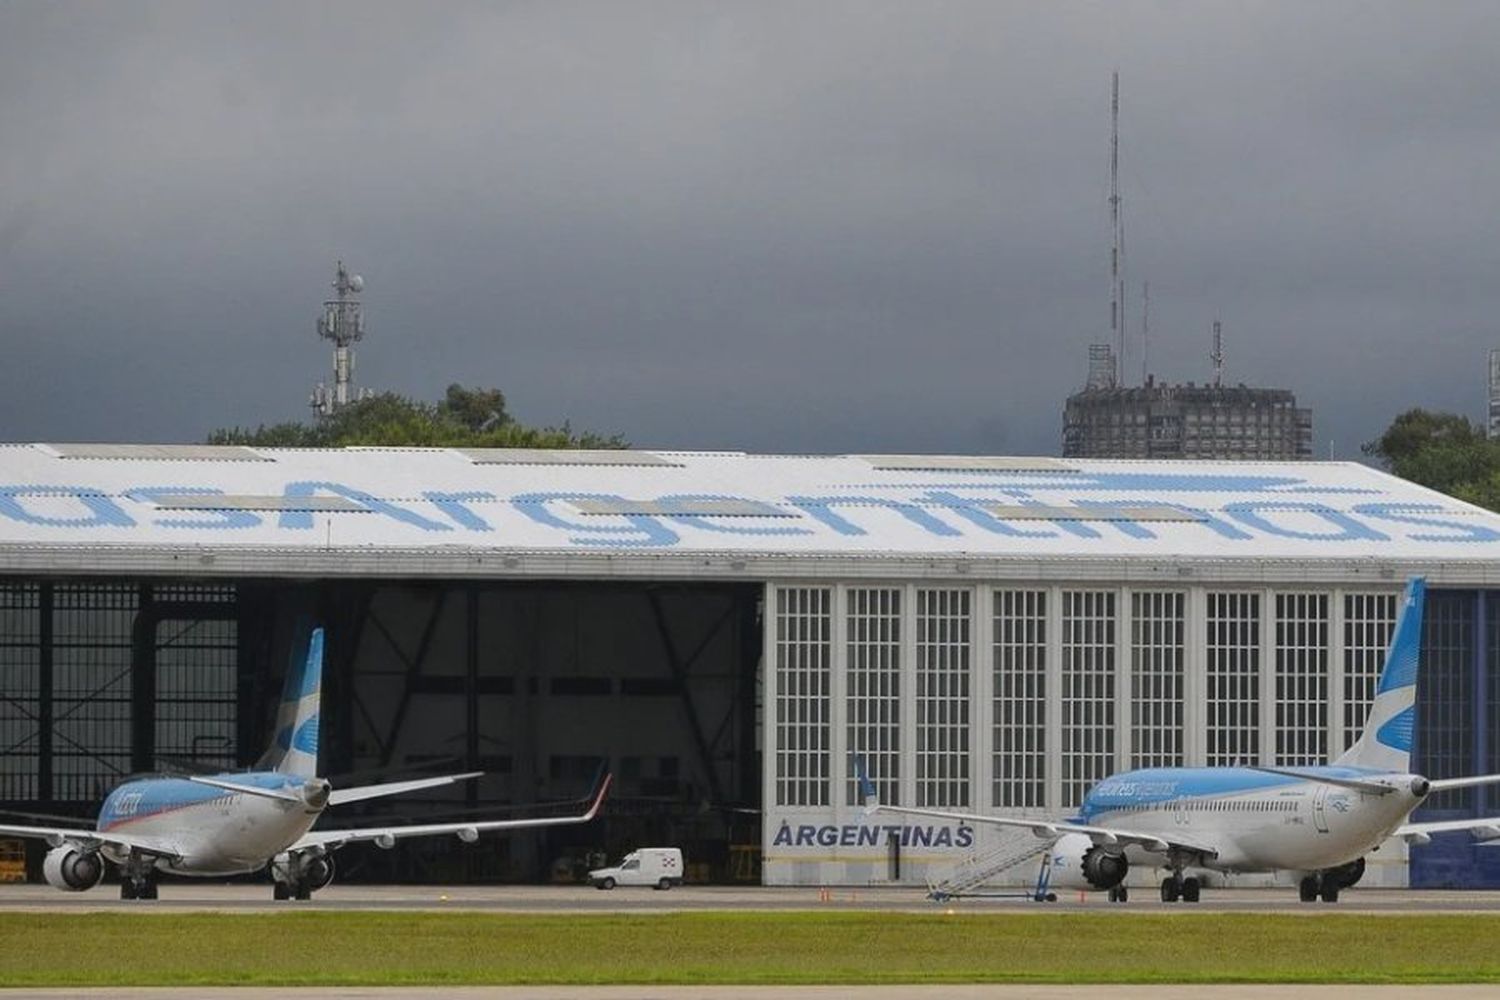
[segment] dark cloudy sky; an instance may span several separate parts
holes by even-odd
[[[1230,380],[1290,387],[1314,410],[1319,454],[1352,455],[1402,408],[1417,404],[1482,416],[1486,352],[1500,341],[1500,3],[1398,3],[706,2],[490,3],[2,3],[0,27],[0,440],[198,440],[214,426],[300,419],[330,356],[312,329],[337,256],[365,275],[369,338],[358,348],[359,383],[434,399],[450,380],[503,387],[520,419],[622,433],[638,445],[770,451],[917,451],[1057,453],[1062,399],[1085,379],[1087,344],[1108,337],[1108,80],[1120,70],[1131,327],[1138,332],[1140,280],[1151,282],[1151,369],[1169,380],[1205,380],[1211,320],[1224,319]],[[1138,380],[1141,354],[1132,344],[1126,373]]]

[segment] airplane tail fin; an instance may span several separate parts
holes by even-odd
[[[1376,695],[1359,740],[1335,760],[1334,764],[1400,772],[1409,772],[1416,716],[1415,701],[1422,630],[1425,580],[1415,576],[1408,583],[1376,689]]]
[[[257,764],[257,770],[272,770],[285,774],[309,778],[317,775],[318,762],[320,701],[324,639],[323,628],[315,628],[309,635],[305,657],[291,666],[288,671],[277,716],[274,741]]]
[[[865,759],[862,755],[854,755],[854,766],[858,783],[859,795],[864,808],[864,815],[871,815],[879,806],[879,801],[876,789],[868,774]]]

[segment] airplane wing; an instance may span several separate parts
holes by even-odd
[[[309,832],[286,849],[292,853],[310,850],[332,851],[352,842],[373,841],[384,847],[392,846],[396,840],[413,837],[453,834],[466,841],[473,841],[480,833],[585,823],[593,819],[601,806],[612,780],[612,775],[606,775],[588,810],[576,816],[382,826]]]
[[[51,848],[71,844],[85,850],[94,851],[106,845],[121,849],[160,857],[173,858],[178,857],[178,852],[165,846],[157,840],[110,832],[101,832],[86,828],[21,826],[0,824],[0,837],[13,837],[44,840]]]
[[[1173,850],[1185,850],[1212,857],[1217,855],[1217,849],[1207,844],[1176,836],[1166,837],[1155,834],[1135,832],[1119,828],[1096,826],[1053,820],[1037,820],[978,814],[970,814],[876,804],[874,811],[913,815],[952,820],[970,824],[984,824],[1029,830],[1039,837],[1055,838],[1068,833],[1080,833],[1086,835],[1097,845],[1133,845],[1152,852],[1163,853]]]
[[[1413,844],[1424,844],[1430,842],[1432,834],[1457,831],[1472,831],[1478,835],[1488,838],[1500,837],[1500,816],[1403,824],[1393,832],[1392,836],[1400,837]]]

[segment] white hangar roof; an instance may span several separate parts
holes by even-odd
[[[33,573],[165,573],[195,575],[614,576],[734,578],[986,574],[1009,578],[1182,577],[1295,580],[1396,579],[1415,567],[1451,584],[1500,582],[1500,516],[1353,462],[1161,462],[958,456],[854,455],[816,457],[668,451],[530,451],[503,449],[279,449],[201,446],[0,444],[0,571]]]

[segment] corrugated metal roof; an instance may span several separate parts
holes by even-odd
[[[256,461],[181,461],[175,446],[155,446],[86,461],[61,457],[61,446],[0,447],[0,569],[85,563],[88,548],[144,566],[160,552],[162,568],[182,568],[185,550],[209,550],[219,566],[234,564],[306,573],[311,550],[326,564],[340,551],[375,559],[391,571],[443,572],[446,565],[495,566],[499,559],[601,557],[622,573],[697,573],[708,553],[734,560],[883,558],[978,563],[987,560],[1258,560],[1310,566],[1321,560],[1465,563],[1478,573],[1500,572],[1500,517],[1361,465],[1350,463],[1143,462],[1090,460],[983,459],[961,464],[941,455],[930,470],[917,455],[895,467],[876,468],[882,456],[791,456],[665,451],[613,453],[621,462],[577,464],[570,453],[530,454],[527,462],[476,463],[473,454],[447,449],[255,449]],[[1081,508],[1114,512],[1080,519]],[[621,464],[650,455],[657,464]]]

